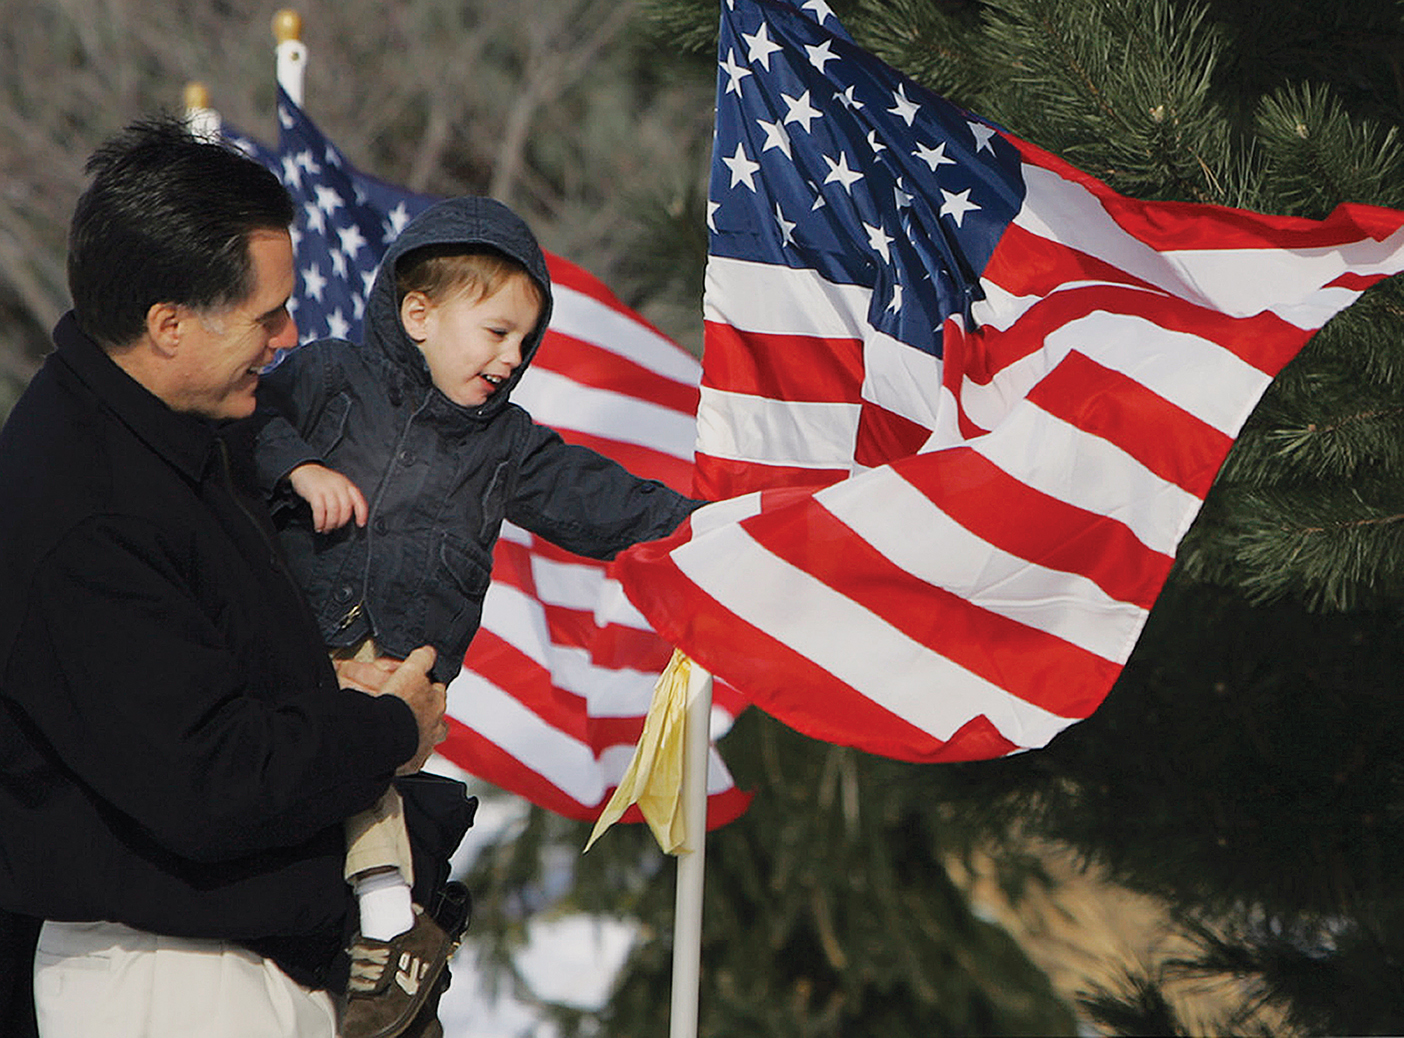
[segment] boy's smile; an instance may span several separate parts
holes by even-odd
[[[401,306],[401,319],[407,333],[423,352],[435,386],[450,400],[463,407],[476,407],[486,402],[522,363],[522,347],[536,326],[541,311],[534,285],[524,273],[509,276],[495,292],[482,298],[458,293],[436,303],[421,292],[408,292]]]

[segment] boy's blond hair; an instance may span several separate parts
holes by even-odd
[[[460,245],[446,244],[425,246],[405,254],[396,265],[397,303],[401,303],[410,292],[421,292],[435,305],[461,294],[473,302],[493,294],[513,275],[524,277],[539,307],[545,301],[542,289],[521,263],[496,250],[488,248],[465,249]]]

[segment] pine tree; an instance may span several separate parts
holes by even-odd
[[[1016,946],[974,912],[948,866],[983,846],[1010,848],[998,862],[1012,892],[1041,876],[1021,849],[1028,836],[1059,842],[1130,888],[1161,898],[1199,952],[1146,970],[1129,962],[1123,989],[1090,993],[1083,1008],[1110,1033],[1246,1033],[1262,1027],[1253,1011],[1266,1004],[1291,1034],[1404,1032],[1404,837],[1403,696],[1399,695],[1404,614],[1404,283],[1379,284],[1325,327],[1272,385],[1233,449],[1122,677],[1099,712],[1040,751],[1001,761],[920,768],[805,741],[762,717],[746,717],[722,748],[740,781],[758,791],[751,813],[709,840],[703,1034],[888,1035],[1071,1033],[1073,1016]],[[1207,202],[1319,218],[1344,201],[1404,207],[1404,5],[1388,0],[1336,5],[1283,0],[832,0],[831,5],[860,44],[937,91],[1065,158],[1133,197]],[[642,941],[602,1019],[562,1011],[571,1028],[626,1036],[663,1033],[672,880],[638,834],[613,834],[579,864],[569,904],[636,915],[654,937]],[[711,0],[652,0],[659,31],[711,77],[716,13]],[[1184,1019],[1163,989],[1173,974],[1236,977],[1244,998],[1217,1020]],[[514,862],[489,858],[477,879],[488,890],[521,890],[535,844],[519,845]],[[700,188],[689,217],[702,226]]]

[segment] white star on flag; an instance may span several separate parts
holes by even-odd
[[[977,153],[982,150],[989,151],[993,156],[994,152],[991,141],[995,136],[997,131],[992,127],[976,122],[969,122],[968,125],[977,143],[975,149]]]
[[[763,23],[756,34],[742,36],[748,46],[748,60],[753,63],[760,63],[765,70],[769,72],[769,59],[771,54],[781,49],[779,45],[772,42],[769,38],[766,25]]]
[[[745,183],[750,190],[755,191],[754,175],[760,168],[760,164],[752,161],[745,153],[743,145],[738,142],[734,155],[723,160],[732,172],[732,181],[731,186],[735,187],[739,183]]]
[[[906,97],[904,85],[899,84],[893,95],[895,106],[889,112],[898,116],[904,120],[908,126],[912,125],[919,110],[919,106]]]
[[[773,123],[758,119],[757,122],[767,137],[762,147],[762,152],[775,148],[779,148],[787,158],[792,158],[789,136],[781,123]]]
[[[806,46],[806,51],[812,64],[822,72],[826,62],[839,59],[832,51],[832,41],[826,39],[822,44],[815,46]]]
[[[969,200],[970,188],[957,193],[953,193],[941,188],[944,201],[940,209],[940,216],[952,216],[957,226],[961,226],[964,215],[968,212],[981,209],[979,205]]]
[[[955,160],[945,156],[946,142],[942,141],[933,148],[918,141],[915,156],[927,163],[931,171],[935,172],[939,166],[948,164],[955,165]]]
[[[821,117],[822,113],[810,104],[809,92],[805,91],[799,97],[794,98],[782,93],[781,97],[787,106],[788,112],[783,122],[787,124],[793,122],[801,124],[806,132],[811,132],[811,125],[814,120]]]
[[[826,155],[822,156],[829,167],[829,171],[823,183],[838,182],[851,193],[852,185],[863,178],[863,173],[849,168],[847,164],[847,154],[840,152],[839,159],[835,161]]]
[[[741,79],[752,74],[745,66],[735,63],[734,50],[728,52],[727,59],[721,63],[721,67],[727,74],[729,78],[727,89],[728,93],[734,92],[739,94],[741,89]]]

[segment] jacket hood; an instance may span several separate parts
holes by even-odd
[[[552,299],[550,280],[544,255],[528,226],[505,205],[487,197],[465,196],[438,202],[413,219],[393,242],[383,257],[367,301],[365,321],[365,347],[378,348],[391,367],[390,376],[409,390],[426,389],[434,384],[426,361],[417,344],[403,330],[396,298],[395,269],[398,258],[415,249],[431,245],[488,246],[519,262],[541,288],[544,300],[541,319],[522,347],[522,362],[509,378],[484,404],[474,407],[460,407],[439,394],[441,403],[473,418],[489,418],[506,406],[511,390],[516,386],[537,351],[551,315]]]

